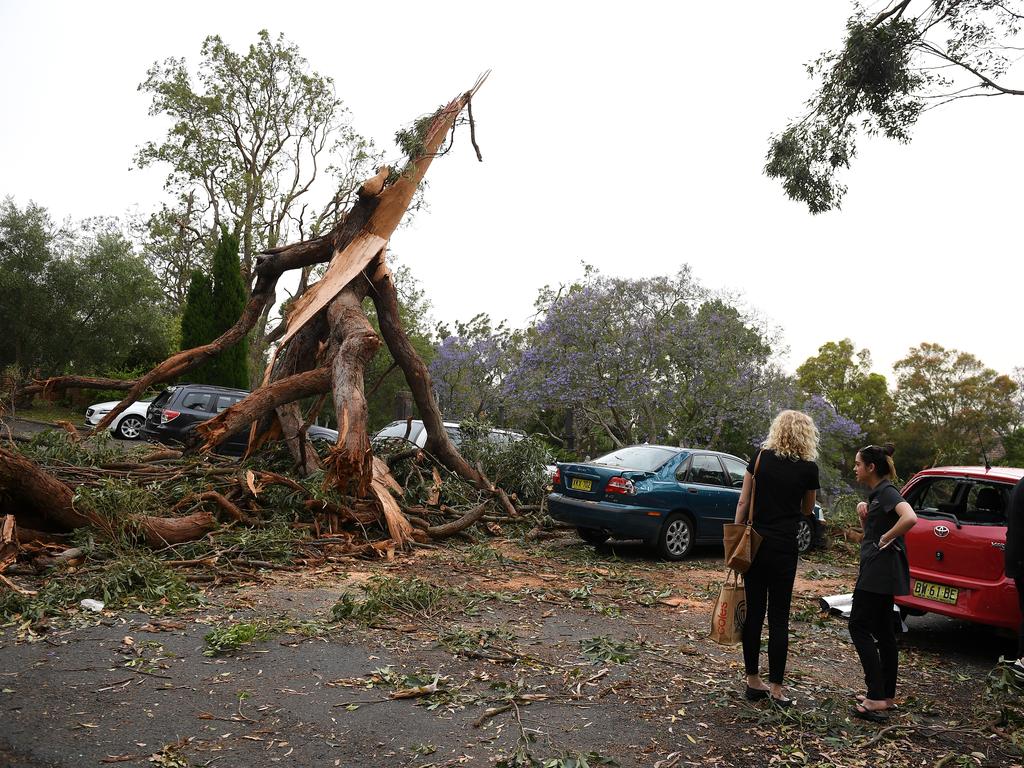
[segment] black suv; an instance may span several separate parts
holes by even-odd
[[[148,408],[145,429],[146,436],[167,444],[188,444],[198,424],[211,418],[248,395],[248,391],[207,385],[183,384],[168,387],[154,399]],[[220,452],[236,455],[244,453],[248,439],[248,430],[243,430],[228,437],[220,446]]]
[[[182,384],[166,388],[149,406],[144,430],[146,437],[168,444],[188,444],[198,424],[207,420],[249,395],[248,391],[210,385]],[[221,453],[240,456],[245,452],[248,443],[249,429],[244,429],[228,437],[218,448]],[[312,424],[306,434],[315,443],[334,443],[338,436],[338,431]]]

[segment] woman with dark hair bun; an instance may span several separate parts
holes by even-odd
[[[857,509],[864,531],[860,554],[860,568],[853,596],[849,630],[864,670],[867,690],[851,713],[857,717],[874,722],[886,720],[884,711],[895,706],[895,695],[898,672],[898,654],[894,616],[894,596],[910,594],[909,568],[903,536],[917,522],[916,514],[890,480],[897,478],[893,460],[894,446],[889,442],[885,446],[869,445],[858,451],[855,461],[856,480],[869,489],[868,500],[858,504]]]

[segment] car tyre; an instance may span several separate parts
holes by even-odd
[[[143,432],[144,422],[142,418],[136,415],[128,415],[123,418],[117,426],[116,433],[119,438],[127,440],[137,440],[142,438]]]
[[[577,531],[581,539],[588,543],[596,546],[605,543],[609,537],[608,533],[597,529],[578,527]]]
[[[660,531],[657,548],[660,555],[667,560],[675,561],[682,560],[690,554],[694,545],[695,534],[693,523],[686,515],[677,513],[669,516],[665,521]]]
[[[810,519],[804,516],[799,519],[797,533],[798,553],[804,554],[813,548],[814,540],[814,527]]]

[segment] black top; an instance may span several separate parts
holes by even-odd
[[[1007,529],[1005,555],[1005,573],[1009,578],[1024,577],[1024,477],[1015,486],[1011,494],[1007,511]]]
[[[798,551],[797,535],[799,520],[802,514],[801,505],[806,491],[820,489],[818,466],[815,462],[779,457],[771,449],[764,449],[759,452],[761,459],[756,475],[755,506],[753,513],[753,527],[764,539],[763,544],[780,551],[794,553]],[[753,475],[757,459],[756,455],[746,469]]]
[[[892,541],[884,550],[879,548],[879,539],[898,522],[899,516],[894,508],[905,500],[889,480],[882,480],[868,495],[868,510],[864,525],[864,537],[861,545],[860,566],[856,588],[880,594],[902,595],[909,594],[909,568],[903,536]]]

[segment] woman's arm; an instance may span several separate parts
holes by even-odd
[[[816,498],[816,490],[809,490],[806,491],[802,501],[802,513],[806,516],[812,516]]]
[[[734,522],[738,524],[745,523],[747,519],[753,479],[748,470],[744,475],[741,493],[737,504]]]
[[[879,544],[880,548],[887,546],[896,538],[905,534],[917,523],[917,516],[910,504],[903,500],[896,506],[895,510],[899,516],[897,523],[880,537]]]

